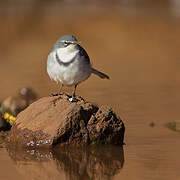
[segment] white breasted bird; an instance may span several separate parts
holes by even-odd
[[[47,72],[50,78],[56,82],[60,82],[62,84],[61,89],[62,90],[63,85],[69,86],[73,86],[75,87],[71,98],[70,101],[74,101],[72,100],[75,99],[75,93],[77,85],[82,82],[89,78],[92,73],[98,76],[103,79],[109,79],[109,76],[93,68],[90,62],[89,56],[82,46],[80,45],[75,36],[71,35],[64,35],[59,39],[57,40],[49,54],[47,60]]]

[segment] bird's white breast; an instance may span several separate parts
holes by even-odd
[[[69,45],[68,47],[64,48],[60,48],[56,50],[58,56],[61,61],[67,63],[65,62],[70,62],[76,55],[79,51],[77,48],[76,50],[73,46],[75,45]]]

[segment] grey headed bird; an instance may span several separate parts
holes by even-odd
[[[92,73],[98,76],[103,79],[109,79],[109,76],[93,68],[90,62],[90,59],[87,53],[77,40],[75,36],[71,35],[63,35],[62,37],[57,40],[49,54],[47,60],[47,72],[52,81],[59,82],[62,84],[60,93],[64,85],[69,86],[74,86],[74,89],[71,100],[72,102],[75,97],[76,89],[78,85],[79,84],[89,78]]]

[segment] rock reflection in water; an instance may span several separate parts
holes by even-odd
[[[114,176],[119,173],[124,163],[124,156],[123,147],[107,146],[98,146],[100,147],[76,148],[70,148],[66,147],[56,148],[52,150],[34,150],[36,149],[27,150],[23,149],[7,148],[9,155],[16,165],[18,171],[22,175],[27,178],[27,173],[29,179],[33,179],[39,177],[40,179],[42,178],[45,180],[50,178],[55,179],[60,178],[72,180],[85,179],[110,179]]]
[[[28,162],[37,162],[48,161],[53,159],[53,155],[52,151],[51,151],[48,149],[39,150],[35,149],[25,149],[10,147],[7,148],[8,153],[12,160],[13,160],[17,163],[25,161]]]

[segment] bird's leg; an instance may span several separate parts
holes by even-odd
[[[73,90],[72,98],[75,98],[76,94],[74,93],[76,93],[77,83],[74,87],[74,92]]]
[[[69,101],[72,102],[77,102],[78,100],[74,97],[76,97],[76,93],[77,83],[74,87],[74,90],[71,98],[69,98]]]
[[[57,101],[62,98],[61,97],[60,94],[61,96],[61,92],[63,88],[63,84],[62,83],[60,90],[60,92],[52,96],[59,96],[56,98],[52,100],[54,101],[52,101],[55,107]]]
[[[62,83],[59,94],[59,95],[63,94],[61,92],[63,88],[64,85]]]

